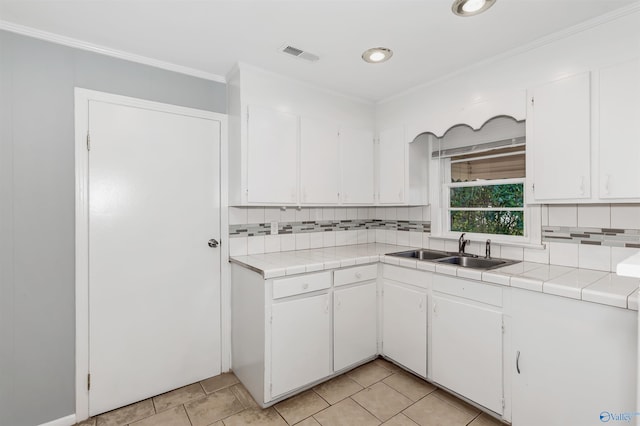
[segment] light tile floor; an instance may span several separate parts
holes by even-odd
[[[266,409],[260,409],[244,387],[232,373],[224,374],[97,416],[77,425],[86,426],[231,426],[254,425],[277,426],[297,425],[304,426],[366,426],[371,425],[416,426],[497,426],[503,424],[455,397],[381,359],[377,359],[358,368]]]

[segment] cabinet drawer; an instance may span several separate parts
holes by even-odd
[[[387,279],[420,287],[427,288],[431,285],[433,273],[394,266],[385,264],[383,267],[383,277]]]
[[[433,290],[439,292],[472,300],[500,307],[502,307],[502,288],[495,286],[475,282],[464,279],[439,275],[436,275],[433,282]]]
[[[273,281],[273,299],[276,299],[315,291],[329,288],[331,285],[331,273],[327,271],[319,273],[303,275],[290,278],[280,279]]]
[[[372,280],[377,279],[377,264],[371,264],[373,265],[368,265],[339,270],[334,271],[334,286],[340,286],[348,284]]]

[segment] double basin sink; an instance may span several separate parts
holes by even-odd
[[[482,258],[475,255],[424,249],[419,249],[387,254],[387,256],[391,256],[404,258],[408,258],[425,261],[431,261],[436,263],[449,264],[461,267],[485,270],[488,270],[513,264],[520,262],[518,261],[500,259]]]

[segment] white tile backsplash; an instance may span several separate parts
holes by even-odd
[[[248,216],[248,209],[244,208],[230,207],[229,210],[229,224],[232,225],[243,224],[247,224]]]
[[[385,236],[385,243],[390,244],[397,244],[397,235],[398,231],[392,230],[386,230],[385,232],[384,230]]]
[[[310,248],[322,248],[324,245],[323,238],[323,234],[324,233],[320,232],[309,233],[309,242]]]
[[[347,231],[335,231],[335,241],[335,245],[338,246],[342,246],[347,245]]]
[[[346,220],[347,218],[347,209],[345,208],[335,208],[334,211],[334,219],[337,220]]]
[[[501,246],[501,257],[507,259],[522,261],[524,258],[524,250],[522,247],[506,246]]]
[[[579,253],[578,244],[549,242],[549,248],[550,264],[573,267],[578,267],[579,259]]]
[[[362,230],[357,230],[357,243],[360,244],[364,244],[368,243],[368,230],[364,229]]]
[[[409,220],[409,207],[400,207],[396,208],[396,215],[397,220]]]
[[[579,268],[592,269],[604,271],[610,271],[611,267],[611,247],[585,244],[579,244],[579,255],[578,266]]]
[[[424,233],[422,232],[409,232],[409,246],[413,247],[422,248],[423,246],[423,237]]]
[[[280,220],[283,222],[293,222],[295,221],[296,213],[297,208],[285,208],[283,211],[281,208],[280,215]]]
[[[253,207],[255,208],[248,208],[247,211],[247,223],[251,224],[260,223],[265,223],[265,209],[263,208]]]
[[[640,204],[630,204],[626,205],[618,204],[613,204],[611,207],[611,228],[630,229],[640,229]]]
[[[410,207],[409,210],[409,220],[412,221],[422,221],[422,207]]]
[[[295,244],[296,250],[305,250],[310,248],[310,234],[308,233],[300,233],[298,234],[294,234],[295,236]]]
[[[264,252],[267,253],[277,252],[281,251],[281,247],[280,242],[281,237],[278,235],[267,235],[266,237],[265,235],[264,248]]]
[[[358,209],[356,208],[347,208],[346,211],[346,219],[351,220],[357,219],[358,217],[358,212],[357,214]]]
[[[295,214],[295,220],[296,222],[309,221],[310,219],[310,209],[308,208],[302,208],[299,210],[296,209]]]
[[[249,255],[256,254],[261,254],[265,252],[265,236],[251,236],[247,238],[248,240],[248,247],[247,251]]]
[[[230,238],[229,255],[232,256],[243,256],[248,254],[248,244],[247,237],[239,237],[235,238]]]
[[[307,210],[309,210],[309,220],[312,220],[317,221],[322,220],[323,214],[323,209],[321,208],[312,208]]]
[[[280,235],[280,239],[281,251],[291,251],[296,249],[296,244],[295,235],[293,234],[283,234],[285,235]]]
[[[280,222],[281,214],[280,208],[265,208],[264,211],[264,223],[279,222]]]
[[[396,234],[397,239],[397,243],[398,245],[409,246],[410,244],[410,235],[408,235],[412,232],[406,231],[397,231]]]
[[[611,221],[611,210],[609,204],[605,205],[578,205],[577,209],[578,215],[578,227],[603,228],[609,228]]]
[[[528,262],[543,263],[548,264],[550,259],[549,254],[549,246],[550,245],[546,244],[544,249],[530,248],[524,248],[524,261]]]
[[[436,250],[440,250],[444,249],[444,244],[443,239],[439,241],[442,242],[442,248],[438,247],[438,245],[437,240],[434,240],[430,238],[430,234],[426,233],[423,233],[423,237],[422,248],[428,248]]]
[[[550,205],[548,209],[549,209],[549,226],[570,226],[577,227],[577,205]]]
[[[351,245],[358,244],[358,232],[360,231],[354,230],[348,230],[350,231],[346,231],[347,239],[347,245]]]
[[[323,232],[323,247],[328,247],[335,246],[336,244],[336,235],[335,237],[336,232]]]
[[[335,218],[335,209],[333,208],[323,208],[322,211],[322,220],[334,220]]]
[[[384,209],[384,215],[385,213],[384,219],[391,220],[396,220],[397,218],[397,208],[395,207],[388,207]]]
[[[369,219],[369,208],[357,208],[357,218],[360,219]]]

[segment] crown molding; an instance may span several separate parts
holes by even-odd
[[[221,83],[226,83],[225,77],[215,74],[188,67],[143,56],[107,47],[65,36],[14,23],[2,20],[0,20],[0,29],[14,33],[47,41],[58,44],[133,62],[183,74],[204,79]]]
[[[465,73],[502,60],[506,59],[569,37],[576,34],[596,27],[606,23],[640,11],[640,0],[627,6],[612,11],[543,37],[526,44],[494,56],[447,74],[447,75],[413,87],[388,97],[377,102],[378,105],[386,103],[434,85],[447,81]]]

